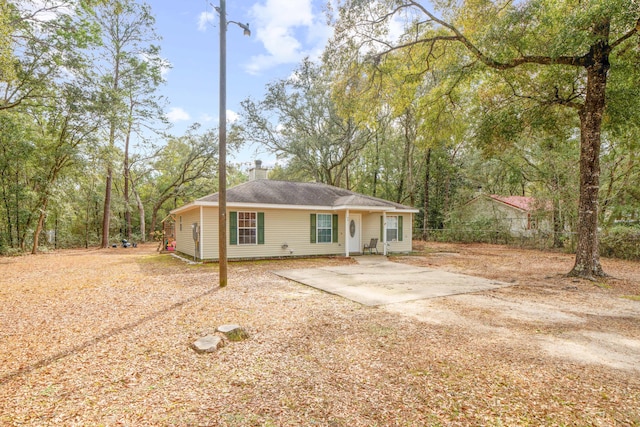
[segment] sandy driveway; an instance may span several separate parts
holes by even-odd
[[[432,324],[461,326],[468,330],[470,337],[481,337],[486,341],[517,344],[526,347],[530,352],[551,358],[557,358],[582,363],[606,366],[640,373],[640,302],[599,296],[585,296],[581,304],[563,298],[562,291],[555,292],[547,290],[548,299],[541,301],[526,298],[522,289],[515,286],[487,292],[449,296],[445,298],[421,300],[385,306],[388,311],[412,316],[421,321]],[[574,290],[567,290],[563,292],[577,292]]]
[[[514,285],[480,293],[456,295],[442,299],[422,300],[387,306],[390,311],[412,316],[421,321],[433,324],[461,325],[469,330],[471,336],[480,335],[486,340],[501,342],[517,342],[532,352],[554,358],[627,370],[640,374],[640,264],[618,260],[602,260],[605,267],[614,278],[606,282],[597,283],[565,277],[558,273],[558,264],[570,266],[571,256],[563,254],[556,254],[486,245],[466,245],[459,246],[431,243],[432,253],[425,258],[399,257],[396,261],[482,275],[489,278],[500,278]]]
[[[438,252],[426,258],[395,257],[395,263],[382,256],[368,256],[356,257],[356,263],[346,266],[336,266],[274,271],[280,276],[351,300],[367,306],[380,306],[389,312],[412,317],[426,323],[462,327],[472,336],[482,336],[484,340],[525,344],[531,352],[537,352],[550,357],[640,372],[640,335],[637,328],[620,329],[617,324],[640,325],[640,301],[602,293],[585,292],[585,282],[579,288],[568,279],[560,280],[566,285],[559,288],[539,283],[534,287],[527,285],[527,281],[510,279],[510,283],[433,268],[419,267],[415,262],[431,258],[458,258],[458,253]],[[553,334],[539,334],[539,330],[559,330]]]

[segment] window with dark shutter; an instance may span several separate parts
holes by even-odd
[[[237,245],[237,219],[238,213],[236,212],[229,212],[229,241],[230,245]]]
[[[258,244],[263,244],[265,243],[264,232],[264,212],[258,212],[258,225],[257,223],[258,229]]]
[[[310,214],[310,242],[312,243],[316,243],[316,214]]]

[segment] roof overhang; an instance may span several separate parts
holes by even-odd
[[[348,210],[357,211],[380,212],[405,213],[417,213],[420,211],[417,209],[400,209],[396,207],[392,206],[369,206],[347,205],[333,206],[331,209],[337,211],[344,211]]]
[[[399,209],[394,206],[373,206],[351,205],[330,206],[312,205],[295,205],[273,204],[239,203],[237,202],[227,202],[227,208],[264,209],[293,210],[318,211],[345,211],[347,210],[356,211],[398,213],[418,213],[419,209]],[[171,214],[177,214],[191,210],[200,207],[218,207],[218,202],[195,201],[170,211]]]

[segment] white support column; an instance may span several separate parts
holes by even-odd
[[[386,234],[387,226],[387,219],[386,212],[387,211],[383,212],[383,231],[382,229],[383,235],[383,255],[387,256],[387,232]]]
[[[345,231],[344,236],[345,236],[344,240],[345,250],[345,256],[349,258],[349,236],[350,238],[349,229],[349,211],[348,208],[345,212]]]

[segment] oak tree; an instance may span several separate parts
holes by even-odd
[[[579,119],[580,145],[580,189],[577,233],[578,239],[575,263],[570,275],[591,278],[605,275],[600,262],[598,239],[598,198],[600,179],[600,156],[603,118],[606,113],[609,70],[625,58],[625,53],[633,50],[636,57],[637,35],[640,30],[640,4],[631,0],[616,0],[564,1],[532,0],[520,2],[480,0],[459,3],[444,1],[434,3],[437,8],[432,9],[430,3],[413,0],[344,0],[337,24],[337,39],[358,38],[364,47],[377,44],[376,58],[383,58],[390,53],[407,49],[419,44],[434,48],[443,44],[459,51],[460,68],[471,73],[482,71],[478,79],[492,79],[498,74],[513,78],[512,97],[531,99],[542,105],[561,105],[574,109]],[[409,37],[398,40],[381,40],[378,28],[400,17],[406,21]],[[545,86],[538,84],[541,78]],[[511,121],[517,125],[517,117]],[[438,60],[434,55],[429,60]]]

